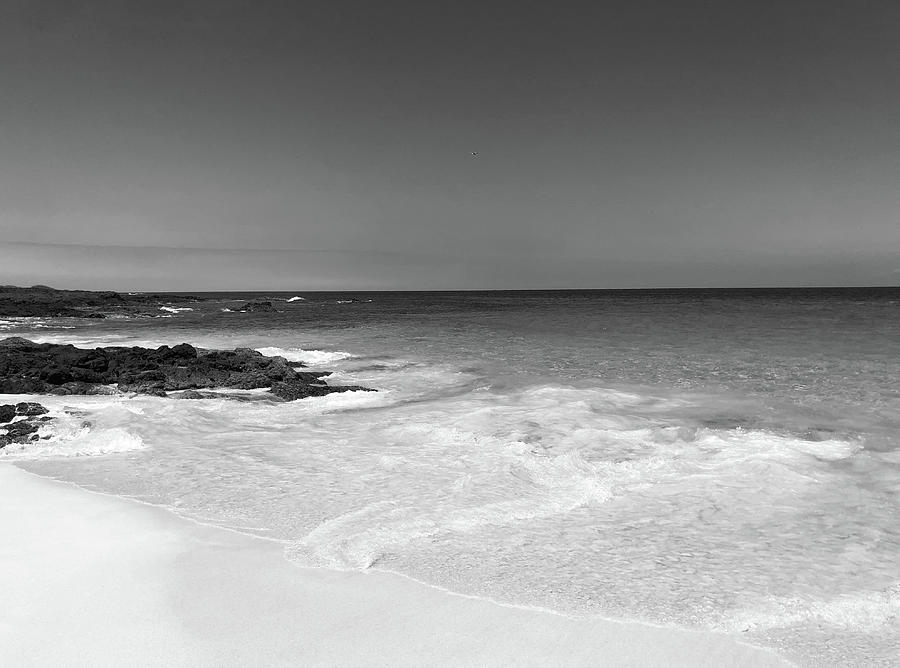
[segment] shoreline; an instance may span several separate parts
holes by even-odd
[[[0,545],[0,589],[8,592],[0,625],[0,662],[23,666],[78,665],[423,665],[792,666],[790,662],[769,650],[746,644],[733,636],[593,618],[575,618],[549,611],[520,607],[447,591],[390,571],[340,571],[298,567],[284,558],[282,543],[235,530],[198,523],[151,504],[86,489],[20,469],[11,462],[0,463],[0,485],[4,490],[4,545]]]

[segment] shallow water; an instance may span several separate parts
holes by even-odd
[[[896,525],[900,496],[900,290],[804,291],[669,291],[511,293],[301,293],[272,294],[282,314],[223,313],[240,295],[217,295],[213,302],[169,305],[160,318],[92,322],[6,319],[0,328],[38,340],[93,345],[155,345],[189,342],[206,347],[250,346],[335,371],[331,380],[379,388],[376,393],[348,393],[284,404],[222,400],[180,401],[154,398],[60,397],[44,401],[62,416],[50,442],[6,454],[30,470],[170,507],[180,514],[284,541],[286,557],[306,565],[393,570],[461,592],[560,610],[739,633],[748,642],[770,645],[804,665],[893,665],[900,655],[900,530]]]

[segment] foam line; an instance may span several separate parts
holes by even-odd
[[[5,495],[4,549],[0,551],[0,587],[4,592],[4,615],[0,627],[0,664],[22,666],[75,665],[86,666],[151,665],[184,666],[309,665],[477,666],[534,665],[696,666],[700,665],[791,666],[772,652],[742,644],[730,635],[692,632],[596,619],[573,619],[536,610],[500,606],[483,599],[456,596],[388,573],[353,573],[295,568],[282,558],[277,543],[186,522],[162,510],[32,476],[0,464],[0,483]]]

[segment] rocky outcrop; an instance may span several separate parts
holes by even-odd
[[[127,392],[164,396],[170,391],[215,388],[249,389],[268,388],[273,396],[288,401],[301,398],[351,390],[368,390],[357,386],[331,386],[322,381],[329,372],[309,372],[298,370],[298,364],[281,357],[268,357],[253,349],[241,348],[231,351],[211,351],[199,349],[185,343],[172,347],[164,346],[154,349],[135,347],[114,347],[83,349],[70,345],[38,344],[18,337],[0,340],[0,393],[33,394],[107,394]]]
[[[72,290],[59,290],[45,286],[20,287],[19,286],[0,286],[0,317],[76,317],[101,318],[115,314],[129,315],[144,314],[162,303],[177,302],[198,302],[199,298],[160,294],[126,294],[108,291],[100,292]]]
[[[42,423],[52,419],[44,415],[49,411],[39,403],[23,402],[15,405],[5,404],[0,406],[0,450],[12,443],[26,443],[40,439],[37,433]]]

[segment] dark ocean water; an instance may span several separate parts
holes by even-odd
[[[749,642],[772,646],[804,665],[897,665],[900,654],[900,289],[884,289],[706,290],[400,293],[295,293],[208,294],[206,303],[175,302],[157,318],[84,322],[62,319],[0,322],[9,334],[83,345],[155,345],[187,342],[206,347],[250,346],[335,371],[335,380],[380,389],[284,404],[101,397],[53,399],[88,412],[93,429],[63,425],[49,447],[10,454],[26,469],[167,506],[183,515],[283,541],[287,557],[307,566],[390,569],[454,590],[517,604],[737,633]],[[280,313],[240,313],[224,311],[245,299],[271,298]]]

